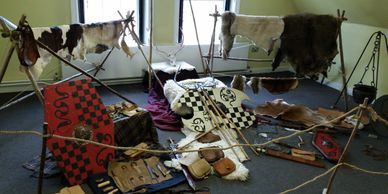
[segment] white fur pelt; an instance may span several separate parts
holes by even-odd
[[[196,88],[196,85],[201,85],[199,86],[207,88],[210,87],[227,87],[224,83],[217,79],[209,77],[204,77],[206,78],[192,79],[187,79],[182,81],[176,82],[173,80],[167,80],[163,88],[164,90],[164,94],[167,100],[169,101],[172,112],[173,111],[180,115],[184,114],[185,112],[182,107],[183,106],[179,103],[179,98],[186,92],[186,88],[188,89],[192,88]]]
[[[261,48],[269,54],[270,54],[273,48],[275,41],[279,39],[284,29],[284,22],[282,17],[276,16],[257,16],[236,14],[232,12],[226,12],[222,14],[221,35],[220,39],[221,41],[223,53],[223,58],[227,57],[233,45],[234,38],[236,35],[240,35],[249,39],[257,46]]]
[[[225,157],[227,157],[232,160],[235,164],[236,166],[236,170],[230,174],[222,177],[223,179],[232,180],[236,180],[245,181],[247,180],[249,175],[249,171],[239,160],[230,148],[227,150],[223,150]],[[224,147],[228,147],[229,146],[223,138],[222,139],[222,140],[216,142],[210,143],[201,143],[197,141],[195,141],[191,143],[187,146],[184,148],[187,150],[199,149],[200,148],[214,146]],[[199,134],[198,132],[192,131],[186,128],[183,128],[182,131],[186,136],[186,138],[180,140],[179,144],[178,142],[178,147],[185,145],[195,139],[195,136]],[[235,150],[239,157],[241,159],[245,158],[245,160],[247,160],[244,155],[240,149],[236,147]],[[213,130],[212,133],[216,134],[222,137],[222,133],[221,135],[217,130]],[[236,134],[234,131],[227,129],[224,130],[229,130],[229,132],[236,136]],[[189,154],[187,153],[183,153],[183,157],[185,154]],[[237,143],[232,140],[234,143]]]

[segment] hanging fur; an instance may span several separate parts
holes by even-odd
[[[299,83],[298,79],[293,77],[291,78],[277,78],[267,77],[263,77],[261,78],[260,79],[260,86],[265,89],[272,94],[282,94],[290,91],[296,89]]]
[[[233,46],[235,35],[232,35],[230,29],[231,31],[231,26],[235,19],[236,15],[235,13],[231,12],[224,12],[221,17],[222,18],[221,31],[219,39],[220,39],[220,48],[222,49],[221,53],[224,60],[229,56],[229,53],[231,49]]]
[[[260,87],[259,83],[260,81],[261,80],[257,77],[252,77],[251,76],[250,81],[248,81],[247,85],[250,86],[254,94],[258,94],[260,90],[259,86]]]
[[[231,89],[232,88],[239,90],[243,92],[245,92],[245,87],[246,77],[242,75],[234,75],[233,79],[230,85],[231,85]]]
[[[248,15],[236,14],[232,12],[226,12],[222,15],[221,36],[221,40],[224,44],[220,46],[224,49],[222,50],[224,60],[228,56],[230,51],[233,46],[234,37],[237,35],[248,38],[250,40],[258,47],[263,49],[269,55],[273,49],[274,44],[280,37],[283,31],[284,27],[284,23],[282,17],[276,16],[260,16]]]
[[[287,60],[292,66],[298,75],[312,76],[318,73],[325,73],[338,52],[337,47],[337,42],[336,42],[340,26],[338,19],[330,15],[299,14],[284,17],[284,31],[281,36],[281,45],[272,64],[273,70],[275,70],[283,59],[287,57]]]

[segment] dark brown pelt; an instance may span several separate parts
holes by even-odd
[[[235,89],[239,90],[243,92],[245,92],[245,85],[246,77],[242,75],[234,75],[233,79],[231,83],[231,87]]]
[[[260,79],[257,77],[251,77],[249,82],[248,83],[249,86],[251,87],[254,94],[258,94],[259,92],[259,85]]]

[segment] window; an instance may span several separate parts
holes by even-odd
[[[144,13],[146,12],[145,8],[148,1],[140,0],[78,0],[78,21],[81,23],[90,23],[103,22],[122,19],[120,15],[119,15],[118,11],[125,17],[128,12],[135,11],[136,31],[141,41],[144,42],[144,25],[146,17]]]
[[[209,44],[211,40],[214,22],[214,18],[209,15],[215,12],[215,6],[221,15],[224,11],[231,10],[231,0],[191,0],[196,22],[198,32],[198,36],[201,44]],[[178,39],[180,43],[183,40],[185,44],[197,44],[194,23],[193,19],[189,0],[180,0],[179,21],[179,30],[180,28],[179,35]],[[216,32],[216,43],[219,42],[217,37],[220,32],[221,20],[219,17],[217,21]]]

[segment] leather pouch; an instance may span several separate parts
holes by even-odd
[[[214,134],[210,132],[208,133],[197,140],[198,142],[203,143],[211,143],[221,140],[220,136]]]
[[[188,169],[190,173],[193,177],[193,178],[198,179],[202,179],[209,175],[211,171],[211,167],[209,163],[204,159],[201,159],[188,166]]]
[[[199,149],[198,153],[200,157],[206,160],[207,162],[211,163],[215,162],[220,159],[223,158],[224,158],[224,152],[221,150],[207,150]],[[210,148],[220,148],[216,146],[211,146],[213,147],[207,147]]]
[[[236,167],[235,163],[233,161],[226,157],[219,160],[213,164],[213,167],[216,173],[220,176],[225,176],[235,171]]]

